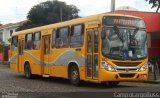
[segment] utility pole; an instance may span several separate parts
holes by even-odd
[[[62,18],[62,8],[60,8],[60,21],[62,22],[63,21]]]
[[[2,26],[1,21],[0,22],[0,26]]]
[[[111,12],[114,12],[115,10],[115,0],[111,0]]]
[[[17,21],[18,18],[18,9],[16,5],[15,12],[16,16],[15,17]]]

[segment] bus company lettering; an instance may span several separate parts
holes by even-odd
[[[135,23],[136,22],[132,20],[120,19],[113,19],[113,21],[115,24],[119,24],[130,25],[134,25]]]

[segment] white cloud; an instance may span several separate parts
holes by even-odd
[[[1,0],[0,5],[0,22],[3,23],[15,22],[20,21],[26,19],[27,14],[28,12],[31,8],[33,6],[37,4],[38,4],[43,1],[48,1],[46,0]]]
[[[101,13],[108,12],[110,8],[110,0],[61,0],[59,1],[64,1],[68,3],[66,4],[72,4],[77,6],[80,10],[79,14],[81,15],[79,16],[85,16]]]
[[[35,5],[41,3],[39,2],[44,2],[48,0],[1,0],[0,3],[0,22],[3,23],[15,22],[26,19],[27,14],[30,9],[31,8]],[[109,12],[110,10],[110,6],[111,0],[59,0],[66,2],[68,4],[72,4],[76,6],[80,9],[79,15],[82,16],[86,16],[100,13]],[[150,9],[151,5],[150,5],[144,0],[116,0],[116,8],[120,7],[121,6],[130,6],[136,8],[141,11],[155,11],[155,9]]]
[[[134,6],[134,2],[137,0],[116,0],[116,7],[125,6]]]

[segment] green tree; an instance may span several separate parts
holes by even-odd
[[[150,8],[157,8],[156,12],[158,13],[158,12],[160,8],[160,0],[145,0],[150,3],[148,4],[152,4],[152,7]]]
[[[0,53],[4,51],[6,49],[8,49],[8,46],[5,42],[1,41],[0,42]]]
[[[78,14],[79,10],[76,6],[72,5],[68,5],[64,2],[55,0],[51,1],[47,1],[39,4],[32,7],[28,13],[27,18],[29,21],[25,23],[16,30],[21,30],[30,28],[34,27],[41,26],[49,24],[57,23],[61,21],[61,17],[59,16],[62,16],[62,21],[70,20],[76,18],[80,17],[79,16]]]

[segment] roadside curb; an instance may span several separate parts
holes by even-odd
[[[0,67],[8,67],[9,69],[9,65],[7,63],[6,65],[0,64]]]
[[[160,84],[160,80],[147,80],[149,81],[144,81],[144,83],[149,83],[156,84]]]

